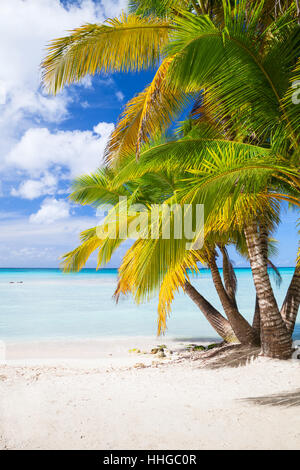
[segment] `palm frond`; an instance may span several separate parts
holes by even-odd
[[[115,177],[115,182],[121,184],[126,181],[135,180],[148,172],[155,172],[163,170],[176,171],[184,171],[195,170],[201,167],[203,160],[210,155],[209,151],[224,153],[228,152],[232,154],[245,154],[250,157],[267,157],[272,154],[270,149],[241,142],[230,141],[220,137],[216,129],[206,125],[196,128],[184,138],[161,143],[157,145],[153,145],[141,153],[140,160],[137,165],[134,158],[129,158],[127,162]]]
[[[108,19],[104,24],[86,24],[72,31],[69,35],[52,41],[48,49],[48,53],[42,63],[43,75],[43,82],[49,91],[56,93],[65,85],[79,81],[88,74],[105,73],[120,71],[139,70],[153,67],[159,63],[163,46],[167,43],[171,26],[167,20],[154,17],[142,17],[132,14],[127,15],[123,13],[119,18]]]
[[[136,14],[145,16],[154,15],[160,17],[165,17],[171,15],[174,10],[179,8],[184,9],[189,8],[192,2],[189,0],[129,0],[129,11]]]
[[[142,145],[162,134],[168,127],[175,117],[183,108],[187,104],[188,96],[181,88],[177,89],[173,88],[170,83],[166,83],[166,77],[172,58],[168,58],[163,61],[155,75],[152,82],[144,91],[140,93],[128,102],[119,122],[112,134],[105,153],[107,162],[114,164],[129,153],[135,151],[138,157]]]
[[[77,272],[81,270],[85,265],[87,261],[95,250],[96,250],[101,246],[102,242],[97,235],[97,228],[95,227],[81,233],[82,243],[78,247],[71,251],[63,255],[61,258],[62,259],[61,266],[64,272]]]
[[[189,280],[190,273],[199,273],[198,263],[202,260],[203,261],[199,255],[197,256],[189,251],[186,251],[182,259],[173,266],[171,266],[165,275],[159,289],[158,314],[158,325],[157,334],[159,335],[165,332],[167,325],[167,318],[169,317],[171,310],[171,305],[177,292],[184,289],[185,282]]]
[[[90,205],[97,208],[103,204],[117,204],[120,196],[125,196],[130,193],[125,188],[121,186],[118,188],[112,187],[114,176],[113,172],[109,169],[105,168],[104,169],[100,169],[93,174],[81,176],[75,179],[72,185],[72,191],[69,197],[75,203],[83,205]]]
[[[300,119],[300,70],[300,56],[295,66],[292,70],[290,74],[289,82],[289,86],[282,100],[284,108],[288,116],[289,122],[297,137],[298,148],[297,149],[298,151],[296,156],[298,161],[300,156],[299,149],[299,141]],[[300,45],[297,50],[300,55]]]
[[[275,280],[277,287],[281,287],[280,286],[282,282],[282,277],[278,269],[269,258],[268,260],[268,264],[269,268],[270,268]]]
[[[289,126],[287,116],[281,105],[281,101],[285,88],[285,80],[290,62],[297,52],[295,46],[297,39],[297,26],[294,21],[286,19],[285,34],[278,35],[274,40],[278,47],[269,48],[270,54],[265,54],[264,49],[269,47],[264,35],[261,31],[261,13],[263,2],[255,3],[249,12],[246,7],[246,0],[234,1],[234,8],[232,8],[229,1],[224,1],[224,28],[217,27],[211,20],[186,13],[175,20],[175,27],[167,47],[167,54],[176,55],[169,72],[175,84],[193,88],[202,86],[208,93],[207,106],[216,120],[230,122],[231,126],[242,127],[248,135],[255,134],[258,139],[267,140],[276,130],[282,119]],[[287,61],[278,58],[281,64],[279,72],[273,74],[274,64],[274,58],[281,54],[285,46]],[[289,129],[291,136],[295,141],[295,129]],[[283,26],[277,25],[277,30],[283,31]]]

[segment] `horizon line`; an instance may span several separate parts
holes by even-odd
[[[0,267],[0,270],[9,269],[53,269],[62,271],[63,270],[58,267]],[[83,268],[79,271],[77,271],[78,273],[81,271],[86,270],[104,271],[105,270],[116,270],[120,269],[117,267],[113,268],[102,268],[98,269],[90,267],[88,268],[84,267],[86,268]],[[236,266],[235,269],[251,269],[251,267],[249,266]],[[297,266],[277,266],[278,269],[289,268],[294,268]],[[202,267],[198,269],[201,269],[210,270],[210,268]],[[76,271],[71,271],[71,273],[75,273]],[[219,267],[220,270],[223,267]],[[272,269],[270,268],[268,267],[268,269]]]

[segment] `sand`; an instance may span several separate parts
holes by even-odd
[[[284,362],[260,358],[243,367],[213,370],[200,368],[199,362],[188,358],[181,359],[181,352],[186,346],[182,340],[176,341],[157,340],[152,338],[117,338],[113,340],[101,340],[16,344],[7,344],[6,358],[0,363],[0,449],[184,449],[300,449],[300,361],[294,360]],[[166,358],[157,358],[150,354],[129,353],[128,349],[136,348],[150,352],[151,347],[163,343],[176,352]]]

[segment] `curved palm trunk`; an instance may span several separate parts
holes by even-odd
[[[252,328],[245,318],[241,315],[237,309],[230,300],[224,287],[222,281],[215,259],[215,254],[210,259],[208,264],[211,271],[214,284],[220,299],[226,315],[233,329],[235,334],[238,339],[242,344],[253,345],[258,345],[258,339],[255,334]]]
[[[225,247],[221,246],[219,246],[223,259],[223,274],[225,289],[232,303],[235,307],[237,310],[236,295],[236,278],[234,277],[234,273],[232,265],[229,259],[228,253]]]
[[[299,308],[300,302],[300,267],[296,267],[294,273],[292,280],[289,287],[284,301],[280,312],[289,334],[292,335],[293,333],[296,320]]]
[[[197,305],[216,332],[223,338],[225,342],[229,343],[238,342],[238,341],[230,324],[227,319],[222,316],[188,281],[186,281],[184,286],[184,290],[194,303]]]
[[[266,258],[262,244],[260,239],[260,235],[257,230],[257,226],[254,222],[244,229],[252,273],[258,299],[260,312],[261,330],[261,338],[262,354],[269,357],[283,359],[287,359],[291,357],[291,337],[280,314],[273,291],[268,273]]]

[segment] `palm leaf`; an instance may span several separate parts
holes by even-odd
[[[192,2],[189,0],[129,0],[129,11],[137,14],[145,16],[154,15],[160,17],[165,17],[171,14],[175,9],[180,8],[189,8]]]
[[[42,63],[43,75],[43,81],[46,87],[53,93],[57,93],[64,85],[80,81],[85,76],[89,74],[114,72],[119,71],[139,70],[154,67],[158,62],[161,56],[162,48],[168,41],[169,33],[171,27],[167,20],[151,17],[142,17],[132,14],[127,15],[123,13],[120,18],[109,19],[103,24],[87,24],[74,30],[67,36],[52,41],[48,49],[48,54]]]
[[[168,58],[163,61],[155,75],[152,82],[144,91],[140,93],[127,103],[126,107],[116,128],[112,134],[105,153],[106,157],[106,161],[114,164],[129,153],[135,151],[138,157],[142,145],[162,134],[168,127],[175,117],[187,103],[188,98],[187,95],[181,88],[177,89],[172,88],[169,83],[165,83],[166,77],[172,58]]]

